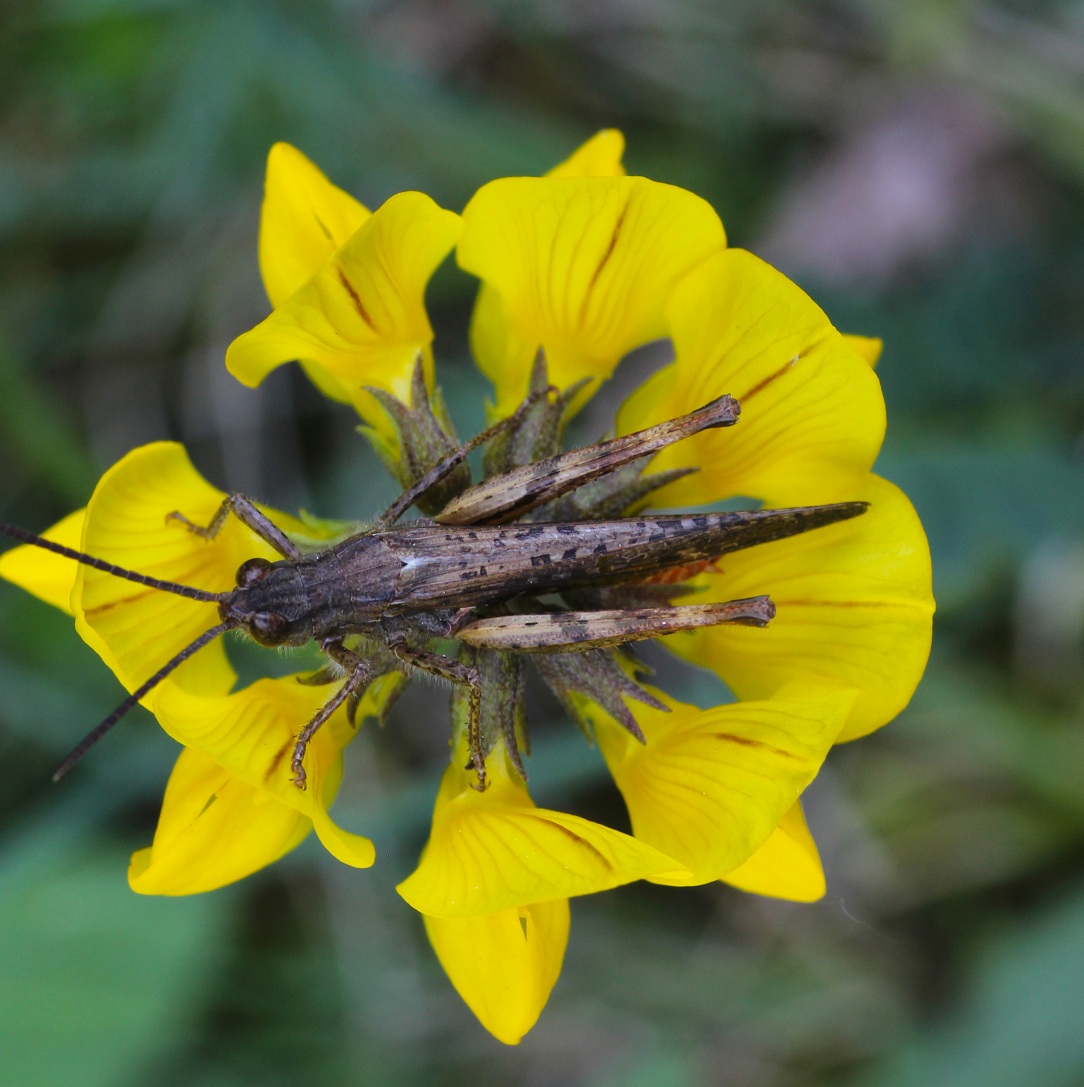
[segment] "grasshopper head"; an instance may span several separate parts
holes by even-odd
[[[237,573],[237,588],[224,596],[219,605],[220,619],[237,629],[241,629],[259,644],[268,647],[305,644],[312,636],[308,602],[298,575],[296,564],[289,561],[271,562],[263,558],[252,558],[243,563]]]

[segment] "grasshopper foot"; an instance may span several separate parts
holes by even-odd
[[[293,784],[300,790],[304,791],[307,786],[307,773],[303,765],[304,750],[299,755],[295,750],[295,754],[291,764],[291,768],[294,775],[292,779]]]
[[[173,521],[178,522],[194,534],[199,536],[204,539],[209,540],[216,534],[217,526],[213,532],[211,525],[202,526],[195,523],[178,510],[174,510],[166,514],[165,520],[168,522]]]

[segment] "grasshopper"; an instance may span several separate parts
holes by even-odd
[[[146,680],[73,750],[54,776],[58,779],[133,706],[191,655],[226,631],[239,631],[264,647],[299,646],[315,641],[330,663],[305,682],[340,684],[335,692],[297,735],[290,764],[296,787],[306,788],[305,755],[314,734],[345,701],[352,725],[360,698],[373,679],[387,671],[421,671],[447,680],[466,695],[467,736],[478,789],[485,788],[485,757],[494,740],[483,729],[483,678],[502,675],[520,704],[519,660],[530,654],[567,707],[569,692],[589,693],[643,740],[621,696],[667,708],[629,678],[609,654],[626,643],[718,624],[767,625],[776,611],[767,595],[713,604],[673,605],[669,598],[684,591],[680,583],[731,551],[780,539],[857,516],[867,508],[862,502],[755,511],[592,517],[575,505],[576,495],[602,483],[602,498],[585,508],[625,510],[688,469],[639,478],[646,457],[704,430],[735,425],[741,408],[731,396],[720,396],[693,412],[638,432],[536,460],[538,449],[555,448],[564,410],[575,389],[556,397],[536,370],[532,391],[515,414],[439,457],[372,526],[315,552],[305,553],[246,496],[231,493],[208,525],[193,524],[179,510],[169,517],[210,541],[230,515],[238,518],[283,557],[277,562],[255,557],[240,565],[233,589],[211,592],[139,574],[0,521],[0,532],[113,575],[161,590],[218,605],[219,621]],[[503,450],[503,469],[470,487],[466,454],[488,441]],[[505,709],[498,724],[522,773],[516,740],[518,709]],[[397,523],[411,506],[435,499],[440,507],[429,518]],[[460,644],[457,658],[436,650],[448,639]],[[414,399],[428,404],[419,366]],[[585,653],[579,670],[556,655]]]

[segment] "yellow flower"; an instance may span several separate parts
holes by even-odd
[[[226,354],[227,369],[242,382],[254,387],[275,367],[298,358],[324,394],[355,406],[362,418],[387,436],[391,423],[365,387],[378,386],[407,401],[416,357],[421,356],[431,385],[433,333],[424,306],[424,289],[433,272],[451,250],[461,231],[460,217],[437,206],[428,196],[411,191],[395,195],[372,214],[328,181],[311,162],[294,149],[280,143],[271,150],[261,226],[260,263],[267,292],[275,308],[269,317],[232,343]]]
[[[899,490],[870,472],[884,433],[884,407],[875,373],[879,341],[843,335],[799,288],[749,253],[729,248],[715,210],[686,190],[624,174],[620,133],[602,132],[544,178],[506,178],[484,185],[458,217],[419,193],[400,193],[371,213],[328,181],[299,151],[281,144],[271,149],[260,239],[260,264],[274,312],[230,346],[226,366],[254,386],[274,367],[297,358],[323,393],[355,407],[376,450],[408,484],[451,448],[435,387],[424,287],[448,252],[481,281],[470,336],[479,366],[494,383],[493,418],[507,418],[537,381],[539,357],[572,413],[603,384],[630,350],[654,338],[672,340],[675,359],[634,392],[617,415],[622,434],[680,416],[727,392],[741,403],[740,425],[708,430],[662,450],[650,465],[659,486],[603,495],[622,507],[704,505],[739,496],[776,507],[859,500],[870,503],[864,515],[744,550],[679,573],[700,590],[696,603],[771,595],[777,613],[766,629],[726,624],[673,635],[667,645],[720,675],[742,701],[702,710],[640,685],[629,657],[609,649],[536,658],[540,672],[581,726],[593,733],[629,810],[632,834],[532,804],[521,772],[519,742],[525,729],[520,657],[464,647],[459,665],[482,674],[482,739],[467,737],[467,698],[455,694],[450,763],[438,792],[429,843],[399,893],[423,915],[431,943],[457,990],[488,1030],[511,1045],[533,1026],[557,980],[568,937],[570,898],[642,879],[679,886],[721,880],[746,891],[811,902],[824,892],[824,874],[798,800],[835,742],[877,729],[906,705],[926,663],[933,610],[928,551],[916,514]],[[130,885],[141,893],[186,894],[221,886],[277,859],[314,828],[329,852],[357,868],[374,862],[373,843],[336,825],[329,813],[353,727],[341,706],[315,735],[306,759],[309,789],[296,789],[289,769],[296,733],[329,698],[328,675],[259,680],[239,689],[220,641],[189,657],[143,701],[183,749],[170,780],[153,844],[132,858]],[[206,526],[225,497],[196,474],[179,445],[160,443],[134,450],[103,477],[86,509],[59,523],[49,536],[153,577],[221,592],[246,559],[278,557],[263,539],[232,517],[209,543],[168,514]],[[74,613],[78,629],[130,691],[218,620],[211,603],[171,596],[24,546],[0,557],[0,574]],[[357,717],[379,716],[404,680],[402,663],[374,636],[354,646],[377,663]],[[265,513],[304,551],[349,534],[350,525]],[[494,472],[540,455],[511,438]],[[564,519],[590,519],[602,498],[561,506]],[[468,765],[479,744],[487,750],[485,791]],[[668,597],[666,580],[639,589]],[[553,430],[561,409],[544,401]]]

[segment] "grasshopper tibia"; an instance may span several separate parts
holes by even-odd
[[[486,773],[481,728],[481,679],[476,668],[437,653],[415,648],[399,637],[393,637],[388,639],[388,646],[394,655],[407,665],[449,681],[468,688],[469,699],[468,722],[468,742],[471,754],[471,760],[477,775],[477,781],[473,788],[480,792],[486,789]]]
[[[306,789],[307,775],[303,763],[309,744],[316,733],[342,703],[362,691],[373,675],[373,665],[369,660],[356,654],[344,646],[341,639],[326,639],[320,647],[337,663],[349,672],[345,682],[306,725],[298,735],[291,762],[294,784],[300,789]]]

